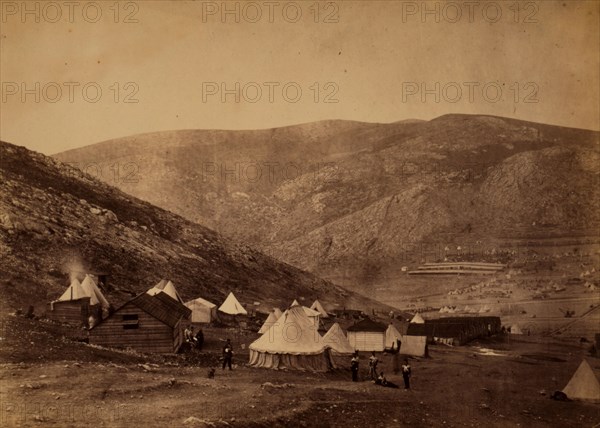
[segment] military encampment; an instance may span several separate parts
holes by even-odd
[[[0,1],[0,428],[164,428],[386,428],[391,427],[600,428],[600,0],[422,1],[343,0],[277,1]]]
[[[438,426],[476,423],[482,426],[544,425],[593,426],[598,417],[600,299],[589,290],[600,270],[590,267],[577,275],[569,273],[577,263],[594,263],[589,248],[554,258],[553,267],[541,278],[540,255],[502,255],[502,266],[480,276],[475,272],[442,273],[428,268],[425,275],[400,270],[395,279],[401,287],[383,284],[374,288],[344,287],[246,247],[234,245],[202,227],[76,174],[23,149],[3,143],[4,188],[53,200],[38,206],[35,198],[24,200],[28,210],[13,204],[0,232],[12,251],[7,264],[13,268],[9,286],[5,287],[11,311],[4,315],[0,354],[11,376],[4,376],[3,392],[21,407],[5,407],[5,426],[28,425],[30,418],[20,403],[39,402],[42,407],[31,410],[36,425],[64,426],[65,414],[42,411],[57,402],[72,403],[82,409],[92,402],[107,410],[102,419],[108,427],[135,420],[122,409],[134,408],[147,426],[225,422],[240,427],[259,421],[260,426]],[[73,179],[85,192],[66,197],[67,192],[41,190],[33,177],[18,175],[17,164],[39,172],[54,189]],[[64,240],[93,235],[106,246],[81,246],[85,251],[60,253]],[[49,234],[31,231],[22,219],[38,209],[40,216],[61,219],[62,224],[44,220]],[[36,270],[24,269],[16,257],[26,260],[34,255]],[[83,426],[84,416],[73,414],[71,426]],[[43,252],[27,244],[28,239],[38,240]],[[460,390],[460,403],[446,399]],[[124,265],[124,253],[138,256]],[[461,258],[448,246],[447,256]],[[498,249],[485,257],[495,261]],[[176,232],[182,235],[174,241],[169,237]],[[365,403],[381,409],[373,413]]]

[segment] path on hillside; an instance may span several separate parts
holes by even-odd
[[[553,335],[558,334],[564,331],[572,325],[582,320],[586,317],[590,315],[595,311],[599,309],[600,309],[600,306],[596,306],[592,308],[591,308],[584,313],[579,317],[571,320],[571,321],[551,332],[550,331],[550,335]]]

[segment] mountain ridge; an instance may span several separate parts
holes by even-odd
[[[319,129],[319,122],[312,124],[310,136],[306,136],[303,129],[287,128],[283,131],[236,131],[220,135],[220,143],[210,147],[197,145],[206,133],[201,130],[183,136],[176,145],[164,140],[155,153],[124,149],[122,155],[98,146],[93,154],[84,148],[56,157],[68,162],[138,162],[141,167],[139,183],[118,183],[120,188],[258,248],[292,264],[325,276],[338,277],[342,271],[356,283],[367,281],[364,272],[396,270],[398,263],[419,263],[420,255],[407,253],[401,248],[422,242],[457,243],[485,241],[491,248],[507,237],[516,240],[532,235],[541,238],[578,234],[594,236],[599,224],[598,132],[485,115],[448,114],[428,121],[404,121],[387,124],[354,123],[348,128],[336,126]],[[119,141],[126,145],[131,138],[126,138]]]

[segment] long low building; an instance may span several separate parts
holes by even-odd
[[[499,317],[487,316],[482,317],[450,317],[428,320],[421,324],[416,324],[412,323],[408,326],[407,335],[412,336],[427,336],[428,342],[432,342],[444,343],[452,345],[463,345],[474,339],[499,333],[501,330],[501,321]]]
[[[418,266],[416,270],[412,270],[407,273],[410,275],[459,275],[463,274],[488,275],[492,275],[505,269],[507,265],[496,263],[470,262],[445,262],[441,263],[425,263],[424,265]]]

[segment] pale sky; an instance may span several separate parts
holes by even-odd
[[[3,88],[0,103],[0,139],[48,154],[138,133],[179,129],[259,129],[327,119],[346,119],[371,122],[392,122],[409,118],[430,119],[448,113],[488,114],[574,127],[600,130],[599,2],[564,1],[556,2],[436,2],[366,1],[226,2],[226,7],[240,13],[221,16],[225,2],[146,1],[128,2],[98,1],[94,2],[0,2],[0,79]],[[234,92],[221,99],[222,89],[234,90],[239,82],[239,103]],[[303,15],[294,23],[297,11]]]

